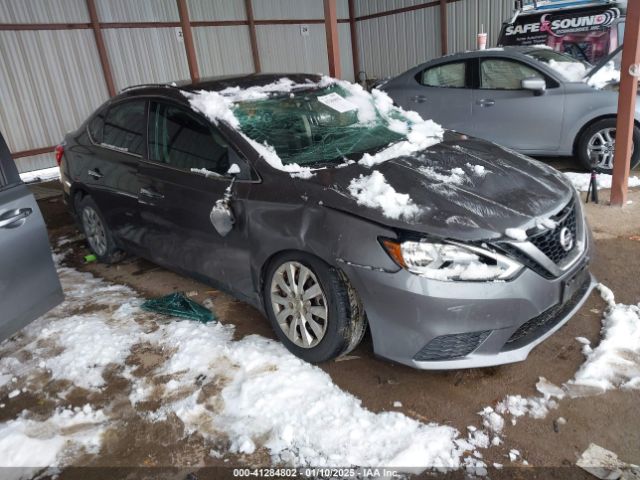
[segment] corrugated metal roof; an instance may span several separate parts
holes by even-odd
[[[179,21],[179,15],[176,0],[154,0],[150,1],[136,0],[96,0],[96,8],[100,22],[140,22],[163,21]]]
[[[226,0],[222,1],[200,0],[188,0],[189,14],[192,21],[234,20],[246,20],[245,4],[244,0]]]
[[[0,23],[89,23],[89,16],[85,0],[0,0]]]
[[[256,20],[291,19],[324,19],[324,2],[320,0],[253,0],[253,4],[254,16]],[[348,18],[348,4],[347,0],[337,0],[337,14],[338,18]]]

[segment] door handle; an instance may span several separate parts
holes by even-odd
[[[99,179],[103,177],[103,176],[98,169],[94,169],[96,170],[88,170],[88,175],[96,179]]]
[[[21,208],[23,209],[16,210],[14,214],[8,217],[0,219],[0,228],[5,228],[9,227],[15,223],[30,216],[33,211],[31,208]]]
[[[481,99],[476,101],[476,104],[482,107],[489,107],[495,105],[495,100],[491,99]]]
[[[427,97],[424,95],[418,95],[411,97],[411,100],[416,103],[424,103],[427,101]]]
[[[139,196],[146,197],[152,199],[163,199],[164,197],[165,196],[151,189],[144,188],[140,188],[139,192]]]

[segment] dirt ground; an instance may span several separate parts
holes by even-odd
[[[586,336],[595,346],[598,342],[604,303],[595,291],[578,314],[563,328],[532,351],[526,362],[499,367],[448,372],[420,371],[375,358],[369,336],[347,359],[320,365],[339,387],[361,399],[364,406],[375,412],[396,410],[421,421],[448,424],[465,433],[467,425],[478,425],[478,412],[487,405],[493,405],[507,394],[536,395],[535,385],[540,375],[559,385],[571,378],[584,359],[575,337]],[[485,457],[488,462],[508,463],[509,449],[518,449],[530,465],[552,467],[572,466],[591,442],[613,451],[624,461],[640,464],[640,393],[636,391],[613,391],[600,396],[562,400],[559,407],[542,420],[521,417],[514,427],[508,421],[503,434],[505,444],[487,450]],[[235,325],[238,339],[250,333],[275,338],[266,319],[255,309],[209,286],[171,272],[139,258],[128,258],[116,267],[82,262],[88,250],[82,240],[71,244],[70,264],[80,270],[91,272],[107,280],[131,286],[143,296],[158,296],[177,291],[189,292],[200,303],[211,297],[220,321]],[[640,302],[640,284],[636,278],[640,268],[640,191],[636,190],[629,195],[632,203],[620,209],[606,206],[608,191],[602,191],[600,205],[587,204],[586,211],[594,232],[597,253],[591,271],[616,294],[616,301],[629,304]],[[158,425],[133,424],[127,429],[110,433],[98,465],[153,465],[154,458],[171,455],[171,463],[181,465],[199,463],[211,447],[196,436],[183,437],[178,421]],[[77,231],[65,209],[60,196],[39,201],[53,244],[61,237],[77,235]],[[131,354],[130,362],[138,362],[141,376],[160,359],[162,352],[145,351],[144,345]],[[268,456],[246,459],[227,456],[232,464],[267,465]],[[0,421],[15,415],[11,400],[4,397],[1,401],[7,404]],[[114,394],[119,388],[117,371],[113,371],[110,390],[105,395]],[[77,391],[78,405],[85,401],[84,392]],[[568,421],[560,426],[553,421],[562,416]],[[392,407],[397,400],[403,404],[401,408]],[[28,399],[22,398],[20,408],[26,408],[24,404]],[[217,464],[209,458],[208,464]]]

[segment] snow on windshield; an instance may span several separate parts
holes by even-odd
[[[601,89],[613,82],[619,82],[620,78],[620,72],[615,66],[613,61],[608,62],[588,78],[585,78],[593,68],[588,64],[575,59],[567,55],[551,50],[549,47],[535,46],[537,50],[528,52],[527,55],[544,63],[562,76],[566,81],[573,82],[585,82],[589,85],[597,89]]]
[[[193,109],[201,112],[216,124],[221,120],[240,132],[246,140],[272,167],[304,178],[314,174],[310,165],[328,163],[338,165],[353,159],[368,167],[396,157],[425,149],[441,141],[445,130],[431,120],[424,120],[417,113],[404,110],[395,106],[387,94],[378,90],[368,93],[361,86],[324,76],[319,82],[296,83],[286,77],[270,84],[246,88],[230,87],[219,92],[211,91],[183,92]]]

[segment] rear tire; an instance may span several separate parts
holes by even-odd
[[[78,215],[82,230],[86,237],[89,248],[99,261],[104,263],[111,264],[121,261],[125,256],[124,252],[117,247],[105,220],[97,205],[90,196],[87,195],[78,200],[77,209]]]
[[[577,155],[581,166],[588,171],[595,170],[600,173],[612,173],[615,147],[616,118],[606,118],[597,121],[587,127],[581,134],[577,143]],[[633,150],[630,163],[632,169],[636,167],[640,162],[640,129],[634,125],[633,136]]]
[[[344,355],[355,349],[362,339],[366,330],[364,311],[356,292],[342,273],[315,257],[301,252],[294,252],[281,255],[271,261],[265,275],[263,294],[265,309],[276,335],[289,351],[308,362],[319,363]]]

